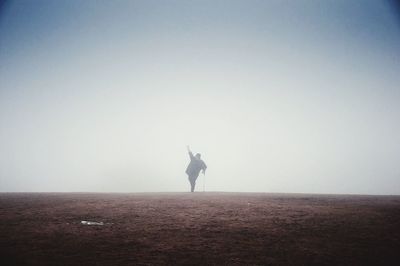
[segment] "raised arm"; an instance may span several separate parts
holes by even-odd
[[[190,160],[194,160],[195,159],[191,150],[190,149],[190,148],[187,144],[187,148],[190,158]]]

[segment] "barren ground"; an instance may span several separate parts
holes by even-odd
[[[355,196],[288,194],[226,193],[200,193],[91,194],[87,193],[0,193],[0,251],[1,265],[188,265],[192,264],[211,265],[400,265],[400,196]],[[102,221],[104,225],[82,225],[81,220]]]

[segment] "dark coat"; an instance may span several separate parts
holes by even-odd
[[[207,167],[203,160],[199,159],[198,159],[194,156],[193,156],[192,152],[189,152],[190,160],[190,162],[186,170],[186,174],[190,177],[198,177],[201,170],[205,170]]]

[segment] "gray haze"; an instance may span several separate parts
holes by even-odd
[[[11,1],[0,7],[0,191],[115,191],[128,192],[151,191],[187,191],[190,187],[184,172],[189,160],[185,146],[190,145],[194,152],[200,152],[207,165],[207,190],[218,191],[391,194],[400,194],[400,55],[400,25],[396,10],[388,1],[337,1]]]

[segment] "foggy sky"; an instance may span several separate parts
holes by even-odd
[[[10,1],[0,7],[0,191],[92,191],[105,192],[188,191],[189,183],[184,172],[189,160],[185,145],[200,153],[207,164],[206,189],[210,191],[236,191],[382,194],[400,194],[400,49],[400,21],[394,7],[387,1],[370,0],[356,1],[214,1]],[[198,183],[200,190],[204,180],[199,176]]]

